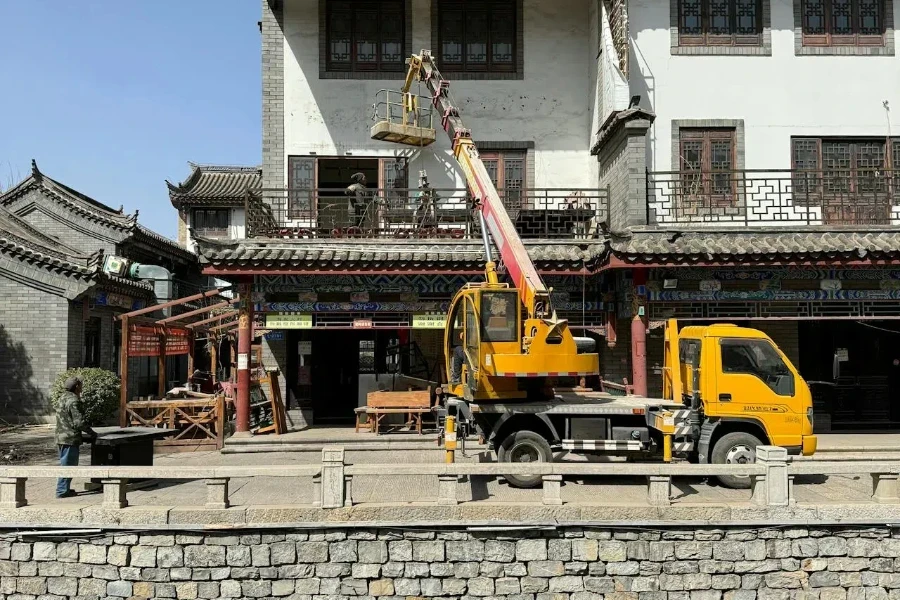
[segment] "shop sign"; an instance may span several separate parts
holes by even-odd
[[[412,329],[444,329],[446,325],[447,315],[445,314],[414,314],[412,320]]]
[[[133,298],[126,295],[101,291],[96,294],[95,303],[98,306],[106,306],[117,307],[131,310],[135,303]]]
[[[370,329],[374,327],[374,323],[373,323],[372,319],[354,319],[352,325],[353,329]]]
[[[284,340],[284,331],[270,331],[264,334],[265,339],[272,341],[279,341]]]
[[[702,291],[721,291],[721,282],[717,280],[701,280],[698,288]]]
[[[298,341],[298,354],[303,355],[310,355],[312,352],[312,348],[311,341]]]
[[[269,329],[310,329],[313,327],[312,314],[269,313],[265,314],[265,327]]]
[[[838,362],[849,362],[849,353],[847,348],[838,348],[835,353],[835,356]]]

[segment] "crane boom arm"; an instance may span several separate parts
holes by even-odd
[[[459,115],[458,108],[453,105],[449,96],[449,82],[443,79],[427,50],[418,55],[413,55],[409,61],[409,68],[403,88],[405,106],[412,108],[415,104],[410,92],[411,84],[417,80],[422,81],[430,92],[433,106],[440,112],[442,126],[452,141],[454,155],[464,174],[469,190],[498,249],[502,260],[525,307],[529,318],[545,319],[551,316],[550,294],[534,265],[505,208],[474,143],[470,130],[465,127]]]

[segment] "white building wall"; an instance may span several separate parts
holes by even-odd
[[[246,222],[245,209],[241,208],[233,208],[231,211],[228,239],[241,239],[246,238]],[[185,222],[188,229],[187,233],[186,248],[191,251],[196,253],[197,251],[195,242],[191,234],[190,229],[192,226],[192,211],[187,209],[185,217]]]
[[[454,81],[450,73],[451,93],[476,141],[535,142],[535,187],[596,187],[596,161],[589,153],[591,114],[591,76],[598,43],[591,41],[590,0],[524,0],[524,80],[504,81]],[[433,187],[461,187],[465,184],[450,153],[450,141],[439,130],[437,142],[423,151],[369,139],[375,95],[379,89],[400,89],[403,73],[390,80],[319,79],[319,0],[288,0],[284,5],[285,169],[289,155],[346,156],[387,157],[411,154],[410,185],[414,186],[417,170],[426,169]],[[431,0],[413,0],[413,52],[434,47],[431,38]]]
[[[631,93],[643,95],[642,105],[656,111],[657,118],[651,130],[649,165],[652,170],[672,171],[672,121],[679,119],[743,119],[745,130],[745,167],[749,169],[787,169],[791,167],[790,140],[791,136],[883,136],[900,134],[900,56],[795,56],[793,4],[791,0],[771,0],[772,56],[672,56],[670,48],[670,9],[668,0],[629,0],[629,13],[632,48],[630,74]],[[900,18],[900,0],[893,0],[896,24]],[[887,100],[891,111],[882,106]]]

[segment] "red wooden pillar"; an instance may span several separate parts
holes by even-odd
[[[634,269],[633,274],[633,282],[634,290],[633,315],[631,325],[631,344],[633,385],[635,394],[641,396],[647,396],[648,392],[647,379],[647,352],[646,345],[647,319],[645,301],[645,296],[637,294],[639,286],[646,286],[647,278],[647,269]]]
[[[239,319],[238,324],[237,387],[235,399],[236,411],[236,433],[249,433],[250,403],[250,357],[252,342],[253,305],[251,300],[252,292],[252,277],[242,279],[239,285]]]

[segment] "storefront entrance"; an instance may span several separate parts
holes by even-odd
[[[829,382],[811,385],[817,413],[830,415],[832,430],[900,429],[900,321],[855,321],[831,320],[826,321],[803,321],[799,324],[801,372],[808,381]]]

